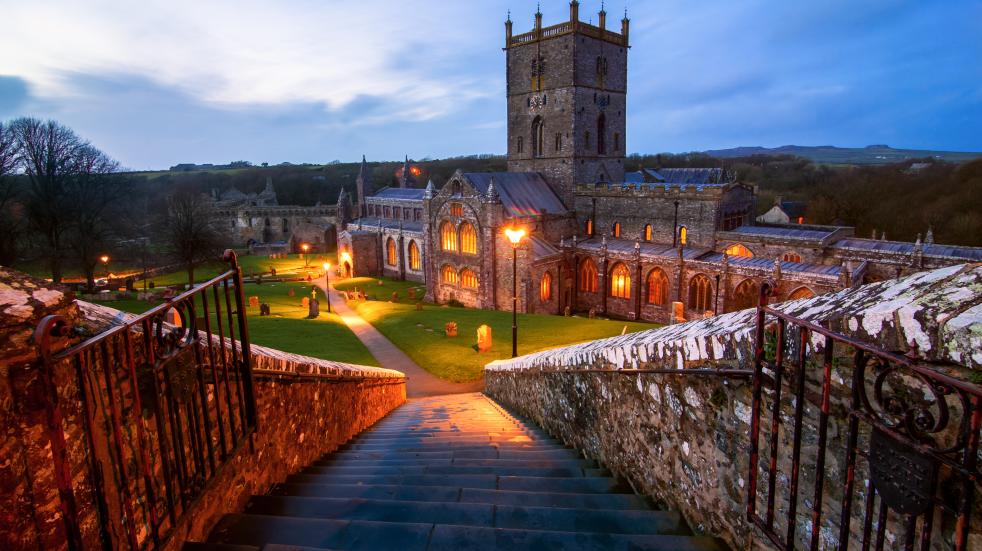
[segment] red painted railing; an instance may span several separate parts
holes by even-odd
[[[769,289],[765,284],[757,311],[747,516],[778,549],[933,549],[966,550],[974,498],[981,474],[978,467],[980,428],[982,421],[982,388],[920,361],[915,345],[905,356],[886,351],[766,306]]]
[[[76,332],[65,317],[54,315],[42,319],[34,334],[40,355],[39,376],[43,387],[46,419],[68,548],[79,551],[96,538],[103,549],[144,549],[161,547],[198,497],[240,447],[249,441],[257,423],[241,271],[232,250],[224,253],[230,270],[124,323],[61,351],[52,351],[57,339]],[[66,410],[81,422],[82,458],[73,460],[66,438]],[[82,510],[96,510],[98,535],[83,534]],[[59,381],[73,380],[66,389],[56,386],[56,373],[69,375]]]

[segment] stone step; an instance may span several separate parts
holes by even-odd
[[[595,460],[565,458],[543,459],[455,458],[450,457],[428,458],[389,458],[385,459],[373,458],[352,458],[336,457],[317,461],[311,466],[321,468],[334,468],[364,466],[380,467],[393,466],[447,466],[470,467],[513,467],[556,468],[598,468]]]
[[[565,459],[581,459],[582,455],[574,449],[559,448],[546,450],[536,449],[524,449],[480,447],[476,449],[454,449],[398,452],[386,451],[341,451],[329,454],[319,460],[314,464],[328,464],[332,460],[427,459],[517,459],[540,460]]]
[[[255,496],[246,506],[246,513],[254,514],[349,520],[366,520],[392,522],[429,522],[441,524],[541,530],[645,534],[672,534],[685,533],[678,514],[673,512],[641,510],[597,510],[516,506],[470,503],[387,500],[356,498],[317,498],[286,496]]]
[[[285,483],[276,485],[270,490],[270,495],[279,495],[305,497],[324,497],[457,502],[536,507],[570,507],[585,509],[647,510],[651,507],[644,498],[631,493],[572,493],[464,488],[452,486],[408,486],[365,484],[334,484]]]
[[[620,492],[630,492],[630,488],[611,477],[553,477],[481,475],[388,475],[297,474],[288,476],[286,483],[292,484],[356,484],[379,485],[434,486],[452,486],[464,488],[473,488],[511,490],[522,490],[542,492],[591,493]]]
[[[312,466],[303,470],[298,474],[325,475],[453,475],[490,475],[509,476],[556,477],[610,476],[608,472],[573,464],[568,466],[548,467],[538,467],[526,466],[521,462],[512,465],[488,466],[475,465],[471,466],[451,464],[443,465],[372,465]]]
[[[419,446],[439,447],[444,446],[458,447],[469,445],[479,445],[498,444],[502,445],[515,444],[529,444],[557,446],[562,447],[561,443],[553,440],[535,439],[528,436],[508,436],[502,437],[487,436],[483,437],[409,437],[385,440],[354,440],[342,445],[342,449],[389,449],[398,447]]]
[[[208,542],[243,545],[258,545],[273,544],[340,549],[391,549],[429,551],[483,549],[529,549],[628,550],[647,549],[657,551],[724,551],[713,538],[673,535],[625,534],[531,530],[422,523],[380,522],[374,521],[321,519],[249,514],[229,514],[222,518],[211,534]]]
[[[182,546],[182,551],[260,551],[261,548],[257,546],[247,545],[241,545],[221,544],[202,542],[185,542]]]
[[[365,435],[351,440],[347,444],[365,444],[374,443],[379,444],[398,443],[406,441],[419,442],[419,441],[432,442],[483,441],[535,441],[555,443],[558,442],[550,437],[536,435],[521,431],[511,432],[503,432],[490,431],[486,432],[469,432],[465,434],[460,433],[448,432],[417,434],[406,434],[386,436],[379,436],[372,434]]]
[[[468,449],[480,450],[485,449],[541,451],[550,451],[564,449],[570,449],[560,445],[540,442],[482,442],[478,443],[470,442],[450,442],[437,445],[424,443],[387,445],[374,444],[364,445],[351,444],[340,447],[339,451],[378,452],[388,452],[440,451]]]

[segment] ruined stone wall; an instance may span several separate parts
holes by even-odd
[[[362,431],[405,400],[405,378],[401,373],[385,369],[344,364],[300,356],[258,346],[252,346],[257,404],[257,429],[251,441],[237,448],[197,502],[179,515],[168,548],[178,550],[184,538],[203,539],[214,522],[224,513],[240,510],[250,494],[265,492],[269,487]],[[50,398],[40,381],[36,347],[30,336],[43,315],[63,314],[78,331],[56,343],[54,351],[106,330],[130,316],[109,308],[78,302],[62,289],[0,267],[0,426],[4,435],[0,459],[0,550],[64,549],[66,537],[52,454],[52,432],[47,423],[46,403]],[[107,427],[106,393],[90,401],[95,446],[90,449],[84,423],[75,364],[61,361],[54,366],[53,377],[62,414],[70,476],[78,505],[78,519],[85,548],[99,548],[100,521],[88,459],[110,461]],[[132,394],[124,370],[116,369],[117,389],[131,486],[142,500],[146,495],[131,455],[135,449]],[[121,502],[111,480],[106,481],[110,518],[119,520]],[[103,371],[99,360],[89,359],[87,374],[91,384],[100,385]],[[148,438],[154,442],[155,426],[153,414],[144,407]],[[150,535],[138,510],[138,539],[145,543]],[[175,361],[182,364],[193,360],[192,345]],[[115,538],[125,537],[119,522],[108,525]],[[161,465],[153,460],[149,471],[160,477]],[[142,339],[136,338],[134,351],[139,358]]]
[[[555,436],[595,458],[654,500],[680,510],[696,530],[722,537],[735,548],[767,547],[764,536],[751,530],[746,520],[751,402],[749,383],[743,379],[685,374],[686,369],[705,368],[750,369],[752,361],[754,310],[747,310],[698,321],[493,362],[486,367],[486,392],[507,407],[534,420]],[[982,265],[962,265],[779,305],[781,310],[890,351],[905,353],[910,342],[916,343],[925,361],[948,367],[951,373],[966,378],[982,368]],[[826,472],[834,491],[826,492],[821,530],[822,545],[829,549],[838,547],[838,502],[845,477],[843,449],[846,429],[843,417],[831,417]],[[814,455],[818,408],[812,391],[806,404],[802,482],[805,487],[815,480]],[[832,411],[841,413],[849,398],[844,385],[851,371],[837,359],[833,370]],[[799,503],[796,534],[800,541],[811,531],[804,500]],[[982,545],[982,514],[976,506],[969,548]],[[892,523],[887,527],[887,548],[898,548],[904,530]],[[629,368],[679,370],[679,374],[642,374],[617,372]],[[787,526],[787,499],[777,498],[779,530]],[[863,497],[868,476],[861,464],[857,472],[857,500]],[[951,541],[951,518],[938,523],[939,538]],[[788,479],[779,478],[777,496],[787,496]],[[852,538],[857,538],[862,527],[853,515]],[[789,472],[788,457],[778,458],[783,472]],[[784,399],[781,412],[788,420],[792,414]],[[765,392],[763,408],[771,408],[770,393]],[[810,374],[808,386],[813,389],[818,381]],[[782,428],[781,437],[786,446],[789,437]],[[813,339],[814,355],[821,350]],[[765,425],[763,443],[769,436]]]

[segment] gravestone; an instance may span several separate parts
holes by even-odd
[[[383,286],[383,280],[378,280],[377,283],[378,286]]]
[[[308,318],[315,318],[319,316],[319,301],[316,299],[312,299],[309,301],[308,314]]]
[[[291,287],[288,292],[288,296],[290,297],[294,297],[295,295],[295,289]]]
[[[490,326],[486,325],[480,325],[477,330],[477,345],[479,353],[489,351],[492,346],[492,330]]]
[[[423,306],[422,302],[417,302],[416,305],[416,311],[421,311],[423,310]]]
[[[568,306],[567,305],[564,309],[564,316],[567,317],[571,317],[571,308]]]
[[[304,308],[308,308],[311,298],[304,296],[301,301],[301,306]]]
[[[590,308],[588,312],[588,318],[591,319],[595,319],[596,317],[596,309],[594,308]]]
[[[249,302],[248,307],[250,307],[254,308],[259,306],[259,297],[257,296],[250,296],[249,298]]]
[[[274,277],[276,276],[276,268],[274,267],[273,266],[270,270],[271,276]]]
[[[685,321],[684,310],[684,306],[682,302],[678,301],[672,303],[672,323],[681,323]]]
[[[260,315],[261,317],[270,316],[270,307],[268,303],[262,303],[260,306]]]
[[[445,324],[445,333],[447,337],[456,337],[458,332],[458,327],[456,322],[451,321]]]
[[[398,303],[398,294],[397,292],[393,292],[390,300],[393,303]]]
[[[415,300],[416,298],[416,289],[414,288],[409,288],[407,292],[409,301],[410,300]]]

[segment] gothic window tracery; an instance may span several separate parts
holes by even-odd
[[[538,116],[533,121],[531,130],[532,138],[532,155],[535,157],[541,157],[544,153],[544,123],[542,117]]]
[[[698,274],[691,279],[689,284],[688,305],[688,309],[703,312],[710,310],[712,305],[712,298],[713,286],[708,277],[702,274]]]
[[[580,264],[579,273],[579,291],[597,293],[598,281],[598,272],[597,267],[593,260],[589,258],[585,258]]]
[[[668,301],[668,280],[663,270],[659,268],[654,268],[648,275],[646,281],[646,303],[654,305],[666,305]]]
[[[420,250],[418,246],[414,240],[410,241],[409,248],[409,263],[410,269],[415,270],[420,270],[421,266]]]
[[[461,271],[460,276],[460,280],[462,288],[472,289],[476,289],[478,286],[478,280],[477,276],[475,272],[466,268]]]
[[[622,263],[618,263],[614,267],[611,273],[611,281],[610,296],[617,298],[629,299],[631,294],[631,279],[629,270],[626,265]]]
[[[552,277],[549,272],[545,272],[542,277],[540,284],[540,302],[549,302],[552,298]]]
[[[448,221],[444,221],[440,227],[442,250],[450,252],[457,252],[457,233],[452,223]]]
[[[395,240],[390,236],[387,241],[386,250],[386,261],[387,265],[392,266],[396,266],[397,262],[397,250]]]
[[[460,225],[460,251],[465,254],[477,255],[477,234],[475,228],[469,223],[465,222]]]

